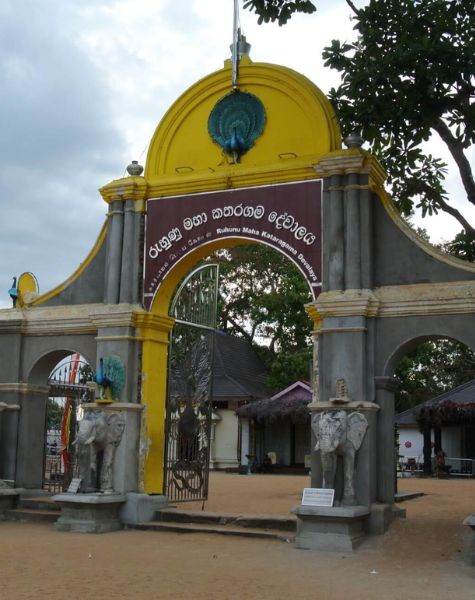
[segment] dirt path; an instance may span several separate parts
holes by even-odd
[[[102,600],[210,599],[229,600],[443,600],[473,600],[475,596],[475,569],[465,565],[460,558],[465,528],[461,523],[464,517],[475,511],[475,481],[414,479],[400,481],[401,489],[423,491],[429,495],[404,503],[409,515],[406,520],[398,520],[386,535],[367,542],[353,555],[300,551],[286,543],[212,536],[203,534],[186,535],[167,533],[127,531],[104,535],[71,534],[55,532],[50,525],[0,523],[0,600],[38,600],[83,600],[96,597]],[[206,510],[284,514],[300,499],[302,488],[308,485],[308,478],[301,477],[213,474],[211,482],[212,495]]]

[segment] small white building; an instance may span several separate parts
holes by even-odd
[[[236,411],[242,405],[268,396],[268,391],[266,386],[267,376],[267,369],[250,344],[243,339],[228,335],[216,330],[214,340],[214,351],[212,401],[213,405],[210,457],[210,469],[237,469],[241,462],[241,437],[240,424]]]
[[[256,466],[264,468],[268,460],[276,467],[303,469],[308,466],[308,460],[311,450],[310,425],[310,412],[307,405],[312,401],[312,390],[308,382],[298,381],[270,397],[241,406],[238,412],[241,421],[242,439],[242,451],[241,462],[247,465],[246,454],[256,461]]]
[[[461,459],[470,459],[475,460],[475,379],[474,379],[452,390],[398,414],[395,421],[399,431],[399,454],[403,463],[410,461],[422,466],[424,462],[424,436],[420,429],[420,415],[424,417],[426,425],[426,437],[430,441],[432,458],[439,447],[443,450],[453,471],[461,470],[465,462]]]

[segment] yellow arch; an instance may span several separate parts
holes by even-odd
[[[147,407],[146,411],[147,419],[143,422],[148,451],[144,466],[144,491],[148,493],[161,493],[163,485],[165,450],[165,412],[167,391],[168,335],[174,324],[174,319],[168,316],[168,311],[177,288],[185,275],[203,258],[220,249],[251,243],[264,244],[264,242],[248,239],[227,237],[204,244],[194,249],[170,271],[157,292],[149,313],[145,318],[145,330],[142,338],[143,346],[143,361],[142,370],[145,374],[142,385],[142,398]],[[300,270],[299,265],[277,247],[271,246],[276,252],[280,252]],[[155,328],[155,335],[150,335],[152,328]]]
[[[216,103],[231,91],[231,65],[228,60],[222,69],[203,78],[186,91],[170,108],[156,129],[149,148],[144,175],[148,199],[167,196],[175,196],[233,188],[265,185],[314,179],[319,176],[315,169],[316,163],[328,153],[341,150],[341,138],[338,124],[330,102],[312,82],[297,72],[282,66],[253,62],[248,58],[243,58],[239,72],[239,89],[256,95],[264,105],[266,113],[266,124],[263,132],[251,150],[243,156],[240,163],[234,164],[208,135],[208,118]],[[165,412],[167,381],[168,337],[175,321],[167,314],[174,291],[183,277],[199,260],[217,249],[252,242],[237,238],[225,238],[196,248],[175,266],[162,283],[155,297],[149,313],[138,316],[136,325],[142,341],[142,401],[145,406],[142,434],[143,446],[146,450],[143,459],[143,490],[148,493],[162,493],[164,476]]]
[[[239,89],[258,96],[266,108],[266,125],[263,133],[251,150],[243,156],[240,164],[231,164],[230,160],[210,137],[207,128],[209,115],[217,102],[231,91],[231,63],[226,61],[224,68],[200,80],[182,95],[170,108],[156,129],[149,148],[145,171],[149,198],[207,191],[315,178],[314,164],[327,153],[341,148],[341,137],[336,117],[330,103],[323,93],[306,77],[286,67],[263,63],[254,63],[245,57],[240,66]]]

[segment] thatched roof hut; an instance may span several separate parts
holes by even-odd
[[[271,397],[251,402],[242,406],[236,411],[239,417],[253,419],[259,423],[274,422],[278,420],[290,420],[294,423],[305,423],[309,416],[308,404],[312,401],[312,391],[308,383],[303,381],[298,381]]]
[[[475,422],[475,378],[468,382],[427,401],[400,413],[396,417],[396,423],[401,427],[418,425],[422,432],[426,426],[435,427],[439,427],[443,425],[467,425]]]

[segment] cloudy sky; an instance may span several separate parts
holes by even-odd
[[[233,0],[22,0],[1,0],[0,9],[0,198],[2,216],[0,239],[0,307],[10,306],[7,291],[14,276],[29,270],[37,276],[41,292],[47,291],[68,277],[84,258],[96,239],[107,209],[96,189],[124,175],[126,165],[132,160],[145,161],[148,144],[159,121],[172,102],[196,80],[219,68],[230,55],[229,46],[232,40]],[[323,68],[320,50],[334,38],[352,39],[349,9],[343,0],[320,0],[318,13],[311,16],[296,16],[282,29],[275,25],[256,26],[256,16],[241,10],[241,26],[252,46],[251,57],[256,61],[279,63],[300,71],[312,80],[325,92],[338,83],[337,74]],[[446,216],[428,225],[434,240],[454,235],[460,228]],[[462,202],[464,197],[456,186],[454,177],[449,180],[449,190]]]

